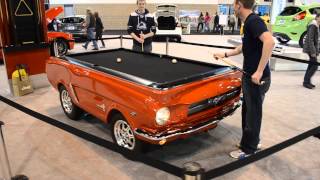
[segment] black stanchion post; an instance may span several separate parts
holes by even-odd
[[[120,47],[123,48],[123,35],[120,35]]]
[[[10,164],[8,155],[6,146],[4,137],[2,129],[2,126],[4,126],[4,124],[1,120],[0,123],[0,130],[1,140],[3,145],[3,149],[5,157],[6,165],[8,169],[9,177],[10,175],[11,180],[28,180],[28,177],[24,175],[17,175],[13,177],[12,174],[12,172]]]
[[[205,180],[205,172],[204,170],[199,163],[193,162],[188,162],[183,165],[184,167],[184,171],[185,171],[184,175],[183,180]]]
[[[166,55],[168,55],[169,51],[169,37],[166,37]]]

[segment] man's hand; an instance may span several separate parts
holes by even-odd
[[[217,60],[221,59],[225,57],[225,54],[220,52],[221,53],[213,53],[213,58]]]
[[[135,39],[140,43],[143,44],[144,43],[144,39],[140,38]]]
[[[251,79],[254,84],[261,85],[261,81],[260,83],[263,73],[263,72],[256,71],[251,77]]]
[[[144,34],[142,32],[140,35],[140,38],[144,40],[145,39],[148,37]]]

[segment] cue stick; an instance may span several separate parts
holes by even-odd
[[[142,52],[144,52],[144,41],[142,44]],[[143,34],[142,30],[141,33],[142,34]]]
[[[251,75],[242,69],[243,68],[238,67],[238,63],[237,65],[234,64],[237,64],[233,61],[227,58],[222,58],[215,56],[214,58],[218,59],[216,60],[220,60],[222,61],[226,64],[235,69],[241,72],[246,76],[251,78]],[[263,85],[265,82],[266,81],[261,81],[259,85]],[[212,54],[211,52],[208,53]]]

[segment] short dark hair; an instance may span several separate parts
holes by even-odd
[[[241,2],[242,5],[243,3],[244,8],[249,9],[253,9],[253,8],[255,4],[255,0],[235,0],[237,4],[238,3]]]
[[[319,18],[320,17],[320,13],[317,13],[316,16],[316,18]]]
[[[138,2],[141,1],[145,1],[146,3],[146,0],[137,0],[136,3],[138,6]]]

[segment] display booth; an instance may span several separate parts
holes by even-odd
[[[46,37],[47,30],[45,20],[45,15],[44,0],[1,0],[0,4],[1,6],[0,11],[0,26],[1,50],[9,86],[12,93],[11,78],[13,73],[16,69],[17,65],[23,64],[27,69],[32,83],[35,88],[46,86],[48,84],[46,79],[45,70],[45,61],[50,57],[50,53],[47,36]]]

